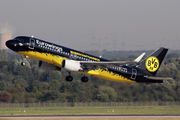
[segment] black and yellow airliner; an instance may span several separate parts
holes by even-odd
[[[168,50],[168,49],[162,47],[158,49],[146,58],[145,59],[141,61],[145,53],[143,53],[137,58],[133,61],[112,61],[108,60],[88,54],[75,50],[62,46],[45,41],[32,37],[23,36],[19,36],[15,38],[6,42],[6,46],[10,49],[16,52],[25,56],[25,58],[23,62],[22,61],[22,65],[25,65],[25,62],[26,58],[31,57],[39,60],[39,67],[43,69],[52,70],[59,70],[64,69],[70,74],[66,77],[66,81],[72,81],[73,77],[71,76],[71,72],[78,72],[83,74],[81,80],[83,82],[87,82],[88,80],[87,74],[90,75],[102,78],[113,81],[121,82],[136,83],[163,83],[163,80],[170,80],[173,78],[159,77],[155,76]]]

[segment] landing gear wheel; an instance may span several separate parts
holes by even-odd
[[[81,81],[84,82],[88,82],[88,77],[85,76],[81,78]]]
[[[25,61],[26,63],[28,56],[25,56],[25,58],[23,58],[23,63],[22,61],[21,65],[24,66],[26,65]]]
[[[71,76],[67,76],[66,79],[66,81],[71,82],[73,79],[73,77]]]
[[[21,65],[24,66],[26,65],[25,62],[22,62]]]

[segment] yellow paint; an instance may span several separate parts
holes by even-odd
[[[109,80],[119,82],[135,83],[136,83],[136,82],[126,78],[121,75],[113,73],[114,72],[109,72],[108,70],[104,70],[100,68],[98,69],[99,75],[96,76],[98,77]]]
[[[133,81],[122,76],[123,75],[116,74],[112,72],[106,71],[108,70],[104,70],[100,68],[99,69],[95,71],[93,70],[87,72],[87,74],[95,76],[101,78],[113,81],[120,82],[135,83],[137,82],[135,81]],[[79,72],[82,73],[84,72]]]
[[[97,71],[91,70],[87,72],[87,74],[92,75],[99,75],[99,72]]]
[[[159,62],[158,58],[157,58],[153,56],[152,56],[150,57],[146,60],[146,61],[145,65],[148,71],[150,72],[154,72],[158,70],[159,66]]]
[[[43,61],[50,63],[58,67],[61,67],[61,64],[64,59],[68,59],[67,58],[59,56],[60,55],[55,55],[48,53],[44,53],[33,51],[20,51],[17,53],[27,56]],[[123,76],[116,74],[115,74],[112,72],[106,71],[108,70],[104,70],[100,68],[99,69],[95,71],[96,70],[91,70],[86,73],[90,75],[91,75],[105,79],[118,82],[136,83],[136,82],[129,79],[123,77]],[[79,73],[83,73],[82,70],[81,72],[77,72]]]
[[[18,53],[23,55],[31,57],[36,59],[50,63],[58,67],[61,67],[61,64],[64,59],[67,59],[58,55],[54,55],[49,53],[44,53],[33,51],[22,51],[24,52],[20,51]]]

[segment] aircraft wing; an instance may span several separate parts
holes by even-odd
[[[107,66],[108,67],[118,65],[118,66],[122,65],[131,64],[137,64],[137,62],[133,61],[115,61],[109,62],[111,61],[104,62],[106,61],[101,62],[97,62],[87,61],[80,61],[80,64],[90,66]]]
[[[149,76],[143,76],[146,78],[153,80],[173,80],[173,78],[165,77],[161,77]]]
[[[133,61],[111,61],[113,62],[109,61],[105,62],[107,61],[100,62],[96,62],[86,61],[80,61],[81,64],[91,66],[89,65],[94,66],[107,66],[108,67],[116,65],[118,66],[123,65],[131,64],[135,64],[139,63],[142,58],[144,57],[145,53],[143,53]]]
[[[130,64],[138,64],[145,54],[146,53],[142,53],[141,55],[137,57],[134,61],[107,61],[99,62],[85,61],[80,61],[80,64],[83,65],[83,66],[91,69],[95,67],[95,68],[100,67],[105,67],[105,68],[114,66],[118,66]]]

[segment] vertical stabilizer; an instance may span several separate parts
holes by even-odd
[[[168,49],[162,47],[160,48],[155,51],[144,60],[141,62],[140,63],[138,67],[139,68],[150,73],[152,75],[156,75],[157,72],[166,54],[168,50]]]

